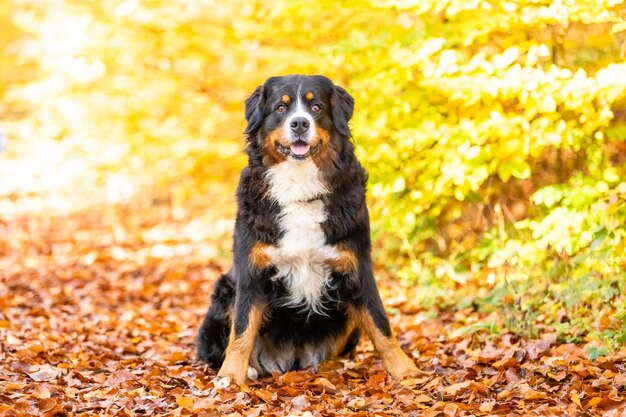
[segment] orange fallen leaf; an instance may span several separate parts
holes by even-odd
[[[56,379],[61,373],[60,369],[52,368],[48,363],[43,365],[39,366],[37,370],[33,372],[28,373],[29,377],[35,381],[39,382],[46,381],[52,381]]]
[[[310,407],[311,404],[307,398],[303,395],[300,395],[295,397],[291,400],[292,410],[298,411],[302,411],[306,408]]]
[[[387,376],[387,372],[383,371],[377,373],[368,379],[365,386],[373,388],[378,386],[384,383]]]
[[[336,386],[330,382],[327,378],[317,378],[313,383],[319,387],[321,387],[327,391],[334,392],[337,390]]]
[[[124,369],[121,369],[116,371],[109,375],[104,384],[107,386],[112,387],[118,386],[118,385],[127,381],[136,379],[135,375]]]
[[[48,387],[44,384],[38,384],[33,390],[31,393],[33,397],[41,399],[51,398],[51,393]]]
[[[176,398],[176,403],[181,407],[188,410],[193,411],[194,407],[194,398],[190,397],[181,396]]]
[[[489,411],[490,413],[495,404],[495,402],[488,401],[484,401],[479,407],[479,411],[488,413]]]
[[[357,409],[361,409],[366,406],[366,401],[364,398],[360,397],[354,397],[347,402],[346,405],[349,409],[355,410]]]
[[[46,399],[42,399],[37,402],[37,406],[40,412],[44,413],[52,409],[57,405],[57,401],[55,399],[49,398],[44,398]]]
[[[412,378],[403,380],[399,383],[403,386],[409,387],[422,385],[431,380],[431,377],[426,376],[428,377],[416,378]]]
[[[271,404],[277,399],[277,394],[264,389],[257,389],[251,392],[256,396],[265,402]]]
[[[446,404],[443,410],[443,412],[446,416],[450,417],[454,417],[457,413],[459,409],[458,405],[454,403],[449,403],[447,404]]]
[[[507,382],[510,383],[517,383],[521,381],[521,380],[514,370],[512,369],[507,369],[504,375]]]
[[[412,401],[419,403],[423,403],[432,402],[433,400],[431,397],[425,394],[421,394],[412,399],[414,400]]]
[[[472,381],[464,381],[464,382],[453,384],[444,388],[445,392],[450,395],[457,395],[458,392],[467,388],[472,384]]]

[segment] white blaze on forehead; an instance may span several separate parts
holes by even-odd
[[[289,116],[285,122],[285,129],[288,133],[288,136],[291,141],[295,141],[297,139],[293,133],[290,126],[291,121],[296,118],[301,117],[305,118],[309,122],[310,126],[308,131],[303,135],[302,139],[306,140],[310,140],[315,130],[315,122],[313,118],[307,110],[303,104],[301,90],[302,92],[302,85],[299,85],[297,90],[296,97],[296,108],[294,112]]]

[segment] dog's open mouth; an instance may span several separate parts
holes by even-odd
[[[307,143],[303,141],[297,141],[293,143],[292,143],[290,147],[291,154],[294,156],[299,157],[306,157],[310,149],[310,145]]]
[[[311,147],[306,141],[298,140],[292,143],[291,143],[289,147],[284,146],[279,143],[277,145],[279,152],[285,156],[291,156],[296,159],[302,160],[308,157],[310,152]]]

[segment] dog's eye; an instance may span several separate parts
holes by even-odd
[[[281,105],[278,106],[276,110],[278,113],[282,113],[286,111],[286,106],[285,106],[281,104]]]
[[[317,105],[313,105],[311,108],[312,111],[316,113],[322,112],[321,111],[321,107]]]

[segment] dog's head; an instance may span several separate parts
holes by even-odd
[[[353,113],[354,100],[343,88],[336,86],[325,76],[311,76],[293,75],[289,76],[269,78],[264,85],[257,87],[245,103],[245,115],[248,123],[245,133],[248,137],[249,143],[259,155],[265,165],[271,165],[285,161],[300,162],[309,159],[318,160],[328,154],[330,150],[337,150],[342,141],[348,141],[351,135],[348,123]]]

